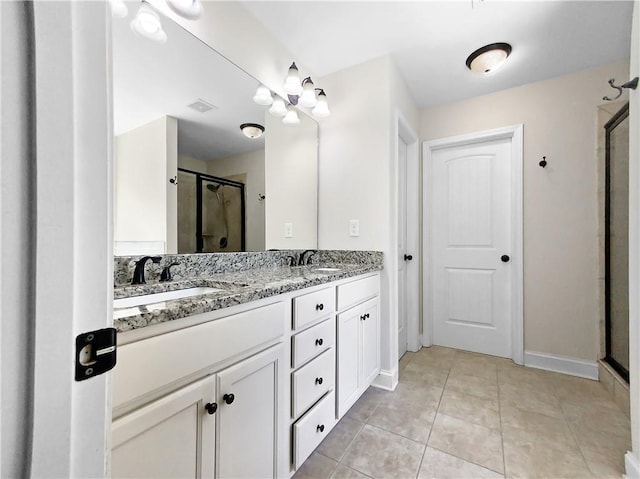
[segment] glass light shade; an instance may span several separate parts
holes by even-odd
[[[315,107],[312,111],[312,115],[317,118],[325,118],[330,115],[330,111],[328,105],[327,98],[326,100],[326,95],[322,89],[318,95],[317,103]]]
[[[287,108],[287,112],[282,121],[284,125],[298,125],[300,122],[297,112],[293,107],[289,106]]]
[[[131,23],[131,28],[134,33],[159,43],[165,43],[167,40],[167,36],[162,27],[158,14],[149,7],[143,4],[139,9],[135,17]]]
[[[280,96],[275,96],[272,104],[269,110],[268,110],[271,115],[278,117],[283,117],[286,115],[287,111],[286,105],[284,100]]]
[[[203,9],[202,4],[200,0],[165,0],[171,10],[175,13],[185,18],[190,20],[194,20],[198,18],[202,15]]]
[[[301,84],[297,66],[293,62],[289,69],[284,85],[284,92],[288,95],[292,95],[297,96],[301,94],[303,90],[303,88]]]
[[[303,91],[298,101],[298,105],[305,107],[312,108],[317,105],[317,100],[315,92],[315,88],[313,83],[310,78],[303,81]]]
[[[467,59],[466,63],[468,68],[475,73],[482,74],[488,74],[495,71],[501,67],[511,52],[511,45],[504,43],[493,44],[487,45],[473,52]]]
[[[110,0],[112,15],[115,18],[125,18],[128,14],[128,8],[123,0]]]
[[[264,131],[264,127],[261,125],[253,123],[246,123],[241,125],[240,124],[240,128],[246,137],[252,139],[256,139],[261,137]]]
[[[253,98],[254,102],[260,105],[264,106],[268,106],[273,103],[273,99],[270,91],[265,85],[260,85],[257,89],[255,94]]]

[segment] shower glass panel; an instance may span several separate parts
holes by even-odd
[[[605,125],[606,153],[605,227],[605,253],[606,351],[606,360],[627,382],[629,377],[629,316],[628,277],[628,247],[629,157],[629,136],[628,103]]]
[[[245,187],[244,183],[191,171],[179,168],[178,195],[178,249],[179,253],[204,252],[240,252],[245,250]]]

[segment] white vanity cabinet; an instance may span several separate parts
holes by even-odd
[[[379,292],[379,276],[375,275],[337,286],[338,301],[337,334],[337,415],[340,419],[370,385],[380,372],[380,347]]]

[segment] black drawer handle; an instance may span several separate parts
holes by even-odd
[[[217,403],[213,402],[215,403],[207,403],[205,406],[205,408],[208,414],[211,415],[215,414],[217,410],[218,406]]]
[[[318,431],[320,432],[324,432],[325,426],[323,425],[317,425],[317,433]]]
[[[318,310],[322,311],[324,309],[324,305],[321,303],[316,305],[316,310]]]
[[[367,313],[364,315],[366,319],[369,319],[370,317],[370,315],[371,314]]]
[[[323,344],[323,339],[321,338],[317,339],[315,341],[316,346],[322,346]]]
[[[225,402],[225,403],[229,405],[233,403],[235,399],[235,395],[232,393],[228,393],[230,394],[224,394],[223,399]]]
[[[321,385],[323,382],[323,378],[321,377],[317,378],[315,380],[316,385]]]

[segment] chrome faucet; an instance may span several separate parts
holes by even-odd
[[[142,284],[146,284],[144,271],[145,265],[148,260],[152,260],[152,263],[159,264],[161,260],[161,256],[145,256],[136,262],[136,264],[131,284],[134,285]]]

